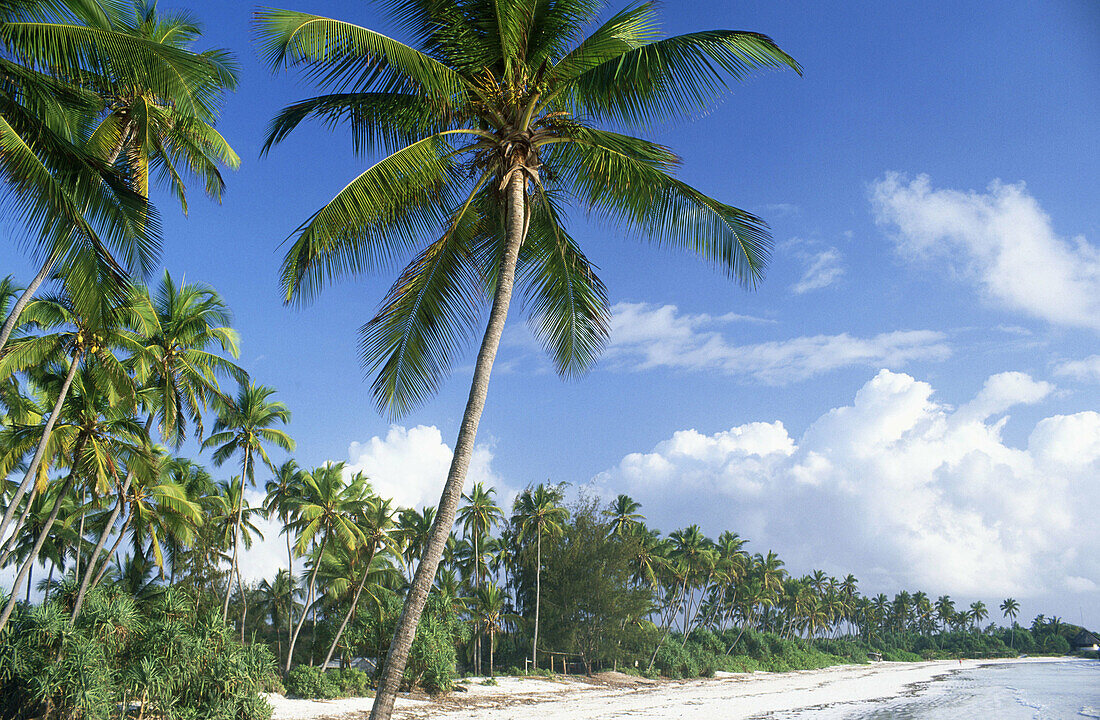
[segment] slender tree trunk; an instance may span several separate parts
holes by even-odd
[[[104,528],[90,557],[81,583],[70,619],[70,624],[75,623],[81,608],[99,556],[103,549],[125,502],[125,498],[134,477],[133,469],[129,468],[117,502],[107,523]],[[155,417],[151,413],[147,419],[144,430],[147,440]],[[173,562],[173,577],[175,572],[174,561]],[[122,534],[120,529],[120,539]]]
[[[293,630],[293,605],[294,583],[295,581],[293,573],[293,555],[290,537],[290,533],[286,532],[286,537],[288,561],[288,570],[290,589],[288,607],[287,635],[288,647],[291,641],[290,637]],[[284,518],[284,527],[288,524]],[[287,666],[289,669],[289,662]]]
[[[405,601],[395,634],[389,648],[371,714],[371,720],[390,720],[417,626],[436,573],[457,510],[473,451],[478,426],[487,395],[492,366],[498,350],[512,294],[517,258],[524,239],[526,178],[517,171],[509,181],[508,234],[502,255],[498,282],[488,323],[475,366],[470,392],[450,467],[428,543]]]
[[[104,558],[100,568],[91,582],[88,588],[89,591],[95,588],[102,579],[110,563],[110,559],[114,556],[122,542],[124,535],[130,524],[133,516],[129,515],[124,522],[120,529],[118,537]]]
[[[241,643],[244,644],[245,640],[245,625],[248,607],[247,600],[239,567],[238,565],[237,574],[237,580],[238,590],[240,594],[242,603],[241,628]]]
[[[373,560],[373,552],[366,565],[359,584],[355,592],[350,606],[328,650],[323,663],[321,665],[322,671],[326,668],[334,653],[342,634],[354,613],[367,580],[369,573],[370,562]]]
[[[45,280],[56,263],[57,253],[52,253],[30,284],[21,295],[13,307],[0,332],[0,351],[4,347],[15,327],[22,312],[37,290]]]
[[[78,534],[76,543],[74,578],[80,575],[80,563],[82,552],[82,546],[84,537],[85,521],[85,515],[84,508],[86,501],[86,489],[82,488],[81,497],[81,513]]]
[[[52,579],[57,568],[56,563],[51,562],[50,570],[47,579],[46,588],[44,594],[43,602],[45,603],[49,598],[50,589],[52,585]]]
[[[31,591],[33,583],[33,564],[28,574],[26,590],[25,597],[25,602],[29,604],[30,600]]]
[[[10,556],[15,550],[20,532],[24,526],[32,508],[32,504],[37,494],[37,486],[32,486],[27,496],[27,501],[25,506],[4,544],[2,552],[0,555],[0,568],[6,565]]]
[[[13,584],[10,597],[0,616],[0,632],[5,628],[17,601],[17,594],[22,584],[28,577],[42,547],[60,511],[63,498],[71,488],[75,479],[75,472],[70,472],[59,492],[57,500],[41,531],[31,552],[24,562]],[[78,450],[74,455],[80,455]]]
[[[302,616],[296,626],[289,643],[285,673],[290,673],[293,652],[299,636],[312,605],[316,578],[320,564],[320,560],[326,546],[328,538],[327,536],[323,539],[317,559],[311,572],[309,588],[306,599],[306,604],[303,608]]]
[[[43,431],[42,436],[36,448],[35,454],[23,480],[12,499],[0,524],[0,537],[4,537],[19,502],[33,481],[44,456],[52,431],[61,413],[62,407],[79,366],[83,351],[79,349],[71,359],[67,374]]]
[[[532,651],[532,668],[537,671],[537,651],[539,628],[540,600],[541,590],[541,531],[536,533],[537,540],[536,591],[535,624]]]
[[[475,526],[474,543],[474,560],[475,582],[475,598],[480,590],[480,565],[479,542],[479,535]],[[479,633],[475,641],[475,657],[476,675],[481,676],[482,671],[482,652],[481,633]]]

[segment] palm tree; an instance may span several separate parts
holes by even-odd
[[[485,488],[483,482],[474,483],[471,493],[461,496],[467,503],[458,513],[458,519],[462,523],[465,536],[472,543],[473,551],[472,562],[475,594],[480,589],[486,538],[497,523],[503,519],[503,513],[492,497],[495,493],[495,487]],[[479,635],[476,642],[476,664],[479,673],[481,670],[481,640]]]
[[[402,549],[402,559],[409,571],[410,577],[421,557],[430,535],[435,516],[435,507],[425,507],[421,513],[412,508],[400,511],[397,530],[401,538]]]
[[[283,431],[273,426],[290,422],[290,412],[283,403],[270,399],[275,389],[249,383],[241,383],[236,399],[215,398],[219,416],[212,433],[203,444],[203,448],[215,448],[212,458],[215,465],[220,466],[235,453],[240,453],[242,466],[242,482],[250,486],[255,485],[254,456],[258,455],[263,463],[274,472],[274,466],[267,453],[265,445],[270,443],[289,452],[294,450],[294,441]],[[239,577],[238,563],[239,525],[242,514],[238,507],[235,515],[239,522],[233,533],[230,576],[223,607],[223,621],[227,615],[234,574]],[[238,499],[243,502],[243,490]]]
[[[1015,620],[1018,615],[1020,606],[1018,601],[1011,597],[1005,599],[1000,606],[1004,618],[1012,620],[1012,626],[1010,630],[1010,648],[1014,647],[1015,626]]]
[[[214,397],[222,396],[218,381],[218,375],[229,375],[241,381],[248,379],[243,370],[216,351],[235,358],[239,355],[239,336],[230,326],[232,316],[224,301],[214,289],[199,283],[176,283],[166,270],[154,293],[146,286],[135,286],[124,308],[126,327],[120,331],[119,343],[129,352],[135,378],[141,386],[141,399],[147,414],[145,431],[148,436],[156,419],[161,439],[175,448],[179,448],[186,436],[188,421],[195,427],[195,438],[202,438],[202,414]],[[75,601],[71,616],[73,623],[79,615],[95,563],[122,509],[122,499],[128,492],[134,475],[128,472],[119,492],[119,499],[94,549]]]
[[[296,511],[298,518],[294,525],[298,533],[297,552],[304,555],[312,544],[318,547],[313,556],[307,592],[301,616],[290,639],[285,672],[290,673],[294,649],[309,612],[316,601],[316,583],[318,572],[330,544],[337,545],[350,552],[362,543],[364,534],[357,521],[366,492],[366,477],[359,473],[346,483],[344,479],[344,463],[324,465],[302,475],[302,490]]]
[[[394,1],[387,4],[421,50],[356,25],[297,12],[265,9],[257,13],[261,51],[271,66],[302,65],[329,93],[288,107],[274,121],[264,150],[271,148],[308,117],[350,122],[355,149],[388,152],[296,230],[282,270],[287,302],[308,300],[330,280],[375,268],[422,247],[395,283],[378,315],[362,329],[362,357],[380,371],[372,386],[378,405],[396,415],[406,411],[434,392],[475,326],[479,305],[492,305],[431,541],[408,594],[372,712],[374,719],[389,718],[414,633],[458,507],[488,389],[488,382],[517,279],[530,301],[533,328],[565,376],[580,375],[598,354],[607,337],[609,312],[604,286],[562,222],[569,200],[657,243],[695,252],[747,287],[760,279],[771,240],[761,219],[709,197],[670,175],[678,158],[664,146],[597,127],[600,121],[627,127],[689,116],[706,108],[726,90],[725,78],[742,79],[756,68],[800,67],[767,37],[750,32],[712,31],[658,39],[654,4],[632,4],[582,39],[585,27],[600,18],[601,3],[518,1],[506,3]]]
[[[514,506],[513,523],[518,529],[518,538],[519,542],[533,534],[536,541],[536,582],[534,631],[532,643],[532,667],[537,670],[537,655],[541,590],[541,541],[543,536],[559,536],[564,532],[563,524],[568,516],[568,511],[561,505],[562,495],[560,488],[540,484],[533,489],[527,489],[517,497]]]
[[[279,569],[273,581],[263,580],[260,585],[263,608],[267,611],[276,639],[277,646],[276,663],[281,662],[282,655],[280,630],[285,623],[289,627],[295,604],[294,597],[296,590],[293,574],[289,570]]]
[[[348,576],[355,588],[347,611],[334,636],[321,667],[327,667],[349,622],[358,607],[362,593],[372,574],[378,575],[386,570],[373,564],[382,551],[396,551],[396,547],[390,535],[393,524],[393,511],[388,500],[383,500],[373,495],[365,484],[359,492],[363,493],[358,500],[361,509],[357,520],[362,536],[361,542],[350,552],[340,566],[349,572]],[[357,502],[356,498],[348,496],[350,501]],[[358,583],[354,584],[357,576]]]
[[[493,660],[497,635],[504,631],[504,622],[514,617],[504,612],[504,595],[494,583],[489,582],[476,590],[472,604],[476,636],[480,640],[483,636],[487,635],[489,639],[489,678],[494,677],[494,665]]]
[[[81,299],[84,293],[114,292],[118,298],[127,287],[127,272],[143,274],[154,264],[159,248],[159,226],[148,200],[148,169],[151,161],[182,199],[183,184],[177,169],[181,161],[217,198],[222,185],[217,162],[234,167],[240,161],[213,129],[226,90],[236,86],[236,71],[230,55],[222,49],[197,53],[188,48],[201,32],[192,18],[180,14],[158,19],[154,3],[136,2],[128,19],[120,4],[88,0],[29,0],[0,7],[0,44],[7,54],[0,66],[0,142],[5,147],[0,172],[28,222],[30,234],[38,234],[35,254],[42,268],[18,300],[0,332],[0,349],[5,345],[26,303],[57,265],[69,276],[68,292]],[[92,265],[101,282],[83,277]]]
[[[288,567],[287,571],[293,578],[293,559],[294,555],[291,540],[292,530],[291,525],[296,516],[297,503],[300,496],[303,471],[292,458],[276,468],[273,478],[265,484],[264,510],[268,518],[278,517],[283,526],[282,533],[286,539]],[[289,645],[289,636],[292,629],[288,623],[287,630],[287,637]]]
[[[243,580],[237,560],[241,545],[247,550],[251,548],[254,534],[262,539],[262,533],[253,521],[253,517],[262,514],[262,508],[251,505],[245,496],[246,487],[242,476],[234,476],[226,483],[219,483],[219,508],[222,512],[214,519],[219,529],[220,542],[219,549],[230,549],[231,567],[228,579],[223,609],[223,622],[227,616],[229,599],[235,578],[242,605],[241,627],[241,641],[244,642],[245,621],[248,609],[247,597]]]
[[[641,504],[624,494],[619,494],[611,504],[607,512],[611,520],[611,532],[616,535],[622,536],[634,528],[640,520],[644,520],[644,516],[637,512],[641,508]]]
[[[970,604],[971,614],[975,626],[979,626],[982,621],[988,617],[988,611],[984,603],[980,601],[976,601]]]

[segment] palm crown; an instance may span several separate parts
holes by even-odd
[[[740,79],[755,68],[800,66],[763,34],[722,30],[659,38],[653,2],[630,5],[584,37],[583,29],[598,18],[603,3],[587,0],[496,2],[485,0],[410,0],[389,5],[399,25],[413,36],[415,47],[348,23],[292,11],[263,9],[257,16],[263,53],[272,66],[300,65],[328,92],[288,107],[273,121],[265,151],[309,117],[349,124],[355,150],[390,153],[351,182],[293,233],[281,275],[288,302],[308,300],[328,282],[357,272],[377,270],[412,254],[376,316],[361,329],[361,357],[378,373],[372,388],[378,406],[398,415],[433,393],[472,331],[482,308],[503,282],[510,290],[513,272],[527,301],[530,324],[564,376],[583,372],[597,356],[607,337],[609,312],[605,287],[563,223],[567,205],[574,204],[658,244],[694,252],[742,284],[752,286],[761,276],[771,242],[763,220],[705,195],[672,175],[679,159],[668,147],[599,126],[629,127],[688,116],[707,107],[725,88],[725,77]],[[518,245],[514,267],[509,262],[508,241]]]

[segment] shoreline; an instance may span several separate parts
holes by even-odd
[[[886,699],[914,694],[961,671],[991,665],[1065,661],[1061,658],[1036,658],[873,663],[866,665],[839,665],[826,668],[778,673],[718,673],[715,677],[686,680],[650,680],[617,673],[601,673],[592,678],[574,677],[498,677],[496,686],[479,685],[483,678],[465,678],[466,692],[454,692],[439,698],[400,696],[393,716],[402,720],[443,717],[477,720],[516,720],[530,717],[535,704],[540,720],[595,720],[618,714],[633,714],[657,720],[681,718],[686,707],[693,707],[692,715],[737,720],[775,713]],[[301,700],[268,695],[273,711],[272,720],[356,720],[367,717],[374,701],[364,697],[329,700]]]

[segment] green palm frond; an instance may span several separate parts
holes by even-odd
[[[801,67],[767,36],[752,32],[716,30],[676,36],[655,41],[628,51],[576,76],[570,83],[576,87],[571,97],[575,114],[633,124],[645,124],[683,117],[706,110],[718,96],[727,91],[724,74],[741,81],[755,70],[788,67],[801,74]]]
[[[445,99],[449,102],[463,94],[463,84],[459,76],[450,68],[429,56],[379,33],[348,23],[306,13],[273,9],[260,9],[255,14],[262,59],[273,68],[302,63],[309,65],[311,74],[324,85],[337,87],[345,83],[366,77],[373,79],[379,87],[391,92],[411,92],[421,95],[427,103]]]
[[[527,237],[521,252],[517,269],[517,280],[524,288],[530,327],[554,361],[558,373],[564,376],[576,376],[582,374],[596,361],[609,336],[611,314],[605,286],[575,241],[561,225],[559,213],[548,195],[543,192],[541,204],[535,207]]]
[[[286,302],[310,300],[327,283],[358,272],[372,272],[388,265],[399,255],[412,249],[425,234],[439,227],[444,219],[441,208],[446,206],[454,164],[449,155],[452,148],[443,136],[431,135],[384,158],[356,178],[297,230],[282,267],[282,282]]]

